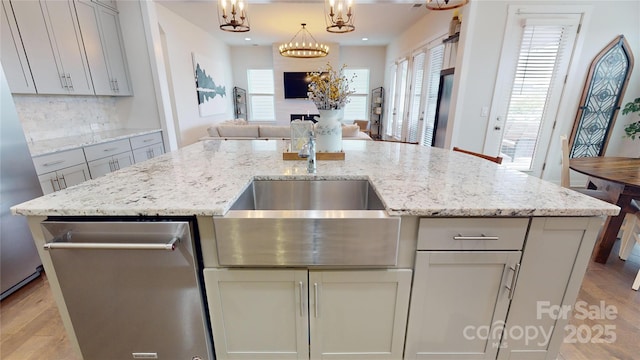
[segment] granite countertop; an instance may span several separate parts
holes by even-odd
[[[29,142],[28,146],[32,157],[34,157],[90,145],[132,137],[133,136],[144,135],[160,131],[160,129],[118,129],[116,130],[110,130],[81,135],[50,139],[33,142]]]
[[[618,207],[476,157],[441,149],[387,142],[351,140],[343,141],[346,159],[342,161],[317,161],[317,175],[306,174],[306,161],[282,161],[282,152],[288,144],[279,140],[214,140],[200,142],[81,184],[14,206],[12,210],[15,214],[41,216],[54,215],[150,215],[224,215],[232,203],[250,183],[254,179],[369,179],[385,204],[389,215],[431,216],[578,216],[615,215],[620,211]]]

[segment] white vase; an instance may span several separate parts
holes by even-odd
[[[342,152],[342,120],[344,112],[344,109],[335,109],[333,110],[318,110],[321,117],[316,117],[317,122],[315,126],[316,148],[317,152]]]

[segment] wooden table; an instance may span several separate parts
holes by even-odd
[[[640,158],[610,157],[590,157],[588,158],[575,158],[570,160],[570,168],[576,171],[589,176],[590,187],[595,187],[599,190],[606,191],[610,196],[611,201],[622,209],[619,215],[609,217],[606,221],[597,243],[594,261],[601,263],[606,263],[626,213],[637,211],[631,205],[632,200],[640,200]]]

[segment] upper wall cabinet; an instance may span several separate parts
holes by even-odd
[[[77,0],[75,4],[79,22],[90,68],[96,95],[131,95],[131,91],[124,52],[122,43],[118,13],[110,7],[103,6],[96,2],[85,0]]]
[[[11,6],[7,1],[3,1],[0,5],[0,47],[0,61],[2,62],[6,78],[10,88],[13,93],[35,94],[36,92],[31,73],[22,42],[20,38],[15,20],[13,16],[7,16],[11,13]]]
[[[73,3],[69,1],[44,1],[24,0],[18,1],[12,0],[10,3],[31,69],[37,93],[42,94],[66,94],[87,95],[94,94],[91,79]]]
[[[114,95],[127,96],[132,94],[115,1],[63,0],[2,0],[2,48],[1,61],[13,93],[84,95]]]

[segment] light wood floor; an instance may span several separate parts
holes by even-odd
[[[630,258],[625,262],[617,258],[618,242],[606,265],[590,263],[578,299],[584,301],[590,305],[598,305],[602,299],[606,305],[612,305],[617,308],[618,316],[616,320],[571,320],[574,326],[587,325],[590,329],[597,325],[615,325],[616,341],[611,344],[578,343],[574,344],[566,343],[562,345],[559,360],[611,360],[618,359],[625,360],[640,359],[640,292],[631,290],[631,285],[640,265],[640,246],[636,246]],[[0,360],[81,360],[73,352],[67,339],[45,275],[43,275],[0,303]]]

